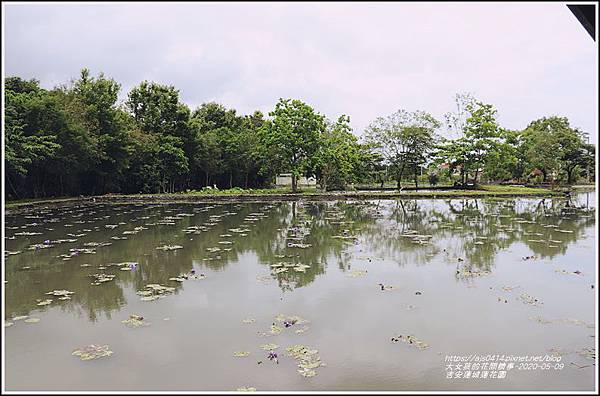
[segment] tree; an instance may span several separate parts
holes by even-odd
[[[319,183],[324,191],[329,187],[345,188],[347,184],[354,181],[356,177],[356,172],[359,168],[359,162],[361,161],[360,150],[357,137],[351,133],[350,120],[348,116],[341,115],[335,123],[328,123],[320,139],[319,148],[316,155],[316,175]]]
[[[251,115],[244,117],[242,130],[238,136],[237,145],[238,143],[238,157],[237,168],[243,176],[243,184],[244,188],[248,188],[250,175],[258,175],[264,159],[260,155],[261,151],[259,146],[260,144],[260,131],[263,127],[265,123],[263,114],[259,111],[256,111]]]
[[[474,106],[477,101],[475,97],[470,93],[457,93],[454,98],[455,106],[455,111],[444,114],[444,118],[446,129],[452,135],[451,138],[457,139],[464,136],[467,120],[471,115],[470,111]]]
[[[575,173],[578,168],[586,166],[589,161],[590,149],[584,142],[582,132],[576,129],[571,128],[567,117],[547,117],[532,121],[523,132],[523,152],[525,153],[529,170],[539,169],[543,175],[543,182],[547,181],[549,175],[555,176],[564,175],[568,184],[573,183]]]
[[[441,124],[428,113],[421,111],[409,112],[405,110],[400,110],[387,117],[379,117],[366,128],[366,141],[376,150],[381,153],[388,167],[395,176],[398,189],[402,188],[401,183],[405,170],[412,170],[416,186],[418,187],[417,177],[421,166],[427,162],[427,155],[434,147],[436,140],[435,131]]]
[[[292,176],[292,191],[297,193],[297,179],[302,175],[308,176],[314,174],[315,162],[315,155],[318,148],[319,138],[325,127],[324,117],[318,113],[311,107],[299,100],[280,99],[273,112],[268,114],[274,119],[262,129],[261,138],[261,144],[265,150],[265,154],[271,158],[270,165],[277,171],[290,171]]]
[[[161,188],[162,192],[176,192],[175,183],[185,175],[189,171],[188,164],[188,160],[182,147],[183,143],[181,138],[168,135],[159,137],[159,146],[157,154],[160,162]]]
[[[132,115],[140,130],[146,133],[152,133],[162,135],[170,135],[182,137],[185,133],[186,124],[189,112],[186,107],[179,102],[179,91],[172,86],[163,85],[151,82],[143,81],[140,85],[132,89],[129,93],[125,105]]]
[[[115,80],[106,78],[102,73],[96,78],[91,77],[88,69],[83,69],[79,79],[74,81],[71,89],[66,90],[66,96],[73,96],[70,100],[79,102],[78,106],[70,107],[82,115],[84,124],[88,132],[95,142],[97,153],[97,163],[84,175],[91,186],[91,191],[103,193],[110,190],[119,190],[119,183],[123,172],[127,167],[129,139],[126,128],[128,115],[117,107],[117,103],[120,86]]]
[[[446,139],[438,146],[435,154],[438,163],[447,163],[452,170],[460,169],[462,186],[468,183],[469,171],[474,171],[473,182],[477,183],[480,172],[487,167],[499,169],[499,161],[503,152],[507,152],[506,139],[509,135],[504,135],[496,120],[496,111],[492,105],[473,100],[469,96],[469,100],[464,106],[463,114],[467,115],[465,121],[455,123],[461,128],[462,136],[452,140]]]
[[[475,104],[471,104],[466,108],[470,114],[464,127],[465,137],[469,144],[468,162],[475,168],[474,182],[477,183],[480,170],[484,168],[490,154],[498,150],[499,145],[504,142],[501,135],[501,129],[496,120],[496,116],[497,112],[492,105],[479,102],[475,102]]]
[[[239,135],[242,131],[243,119],[236,116],[235,110],[229,110],[220,104],[213,102],[203,104],[192,113],[189,123],[192,134],[195,140],[194,144],[193,165],[192,173],[197,173],[200,169],[205,175],[205,183],[209,186],[209,178],[227,174],[229,187],[233,186],[234,173],[238,170],[240,159],[240,146]]]

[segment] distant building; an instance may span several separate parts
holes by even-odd
[[[291,173],[283,173],[276,176],[276,183],[275,183],[277,187],[292,187],[292,177]],[[298,177],[298,188],[307,187],[312,187],[316,186],[316,179],[312,177],[307,179],[306,177]]]

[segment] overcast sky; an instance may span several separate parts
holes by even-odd
[[[333,120],[343,113],[349,115],[357,135],[376,117],[389,114],[399,109],[428,111],[441,120],[444,113],[453,109],[453,97],[456,92],[471,92],[478,98],[496,106],[502,127],[522,129],[532,120],[543,116],[558,115],[568,117],[572,125],[590,133],[595,143],[597,133],[598,69],[596,44],[563,3],[327,3],[294,3],[100,4],[4,4],[5,74],[39,79],[44,87],[50,88],[78,76],[80,68],[87,67],[95,74],[102,72],[121,83],[125,93],[144,79],[173,85],[180,90],[182,100],[193,108],[204,102],[217,101],[244,114],[258,109],[267,114],[280,97],[301,99]]]

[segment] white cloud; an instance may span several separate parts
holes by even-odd
[[[389,114],[399,108],[426,110],[438,117],[452,108],[453,94],[471,90],[478,98],[496,105],[503,126],[520,129],[535,118],[554,114],[567,116],[573,124],[597,136],[597,46],[563,3],[238,3],[145,4],[80,4],[6,5],[5,10],[6,74],[39,78],[47,87],[77,76],[79,68],[88,67],[94,72],[102,71],[119,81],[126,90],[147,78],[179,87],[183,99],[192,106],[214,99],[245,114],[259,109],[267,113],[281,96],[303,99],[331,118],[348,113],[357,134],[377,116]]]

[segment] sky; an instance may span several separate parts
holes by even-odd
[[[32,4],[4,3],[4,75],[39,79],[43,87],[50,88],[78,77],[80,69],[86,67],[95,75],[101,72],[122,84],[122,100],[129,90],[145,79],[175,86],[180,92],[181,99],[193,109],[204,102],[215,101],[246,115],[256,110],[269,113],[279,98],[301,99],[332,120],[344,114],[350,116],[354,131],[358,136],[376,117],[389,115],[399,109],[427,111],[442,121],[444,113],[454,110],[454,95],[460,92],[469,92],[479,99],[496,107],[500,124],[508,129],[523,129],[533,119],[555,115],[568,117],[571,125],[589,133],[591,142],[597,142],[598,118],[598,59],[597,45],[563,3],[350,3],[58,3]]]

